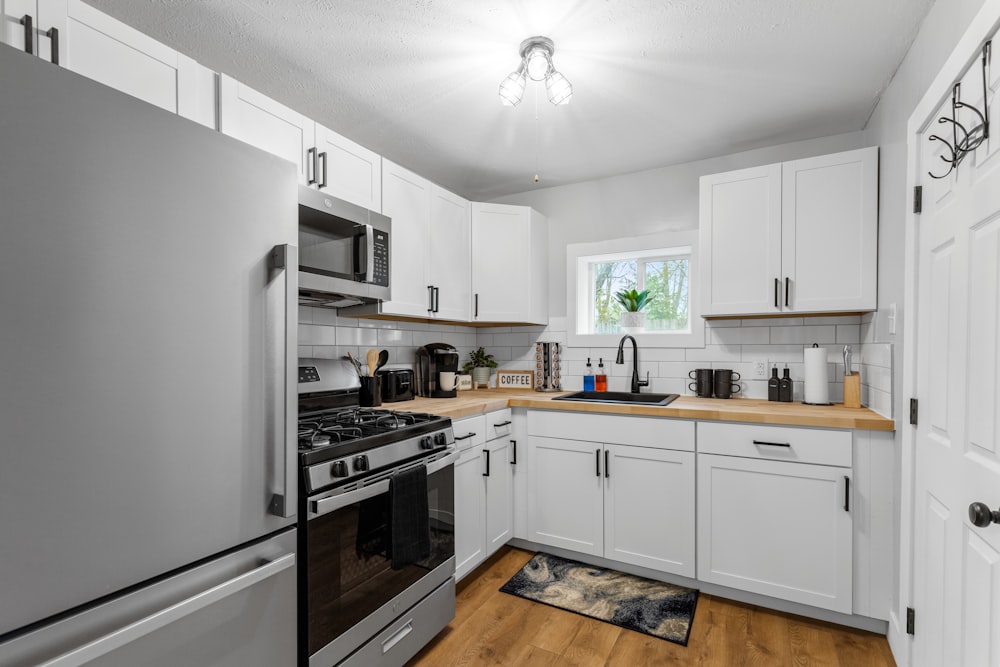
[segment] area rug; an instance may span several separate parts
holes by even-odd
[[[601,568],[543,553],[537,553],[517,574],[501,587],[500,591],[576,613],[686,646],[699,593],[695,590]]]

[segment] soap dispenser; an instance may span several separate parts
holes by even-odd
[[[598,392],[607,392],[607,376],[603,364],[603,358],[599,358],[599,363],[595,379],[595,390]]]
[[[584,391],[595,391],[595,378],[594,376],[590,358],[588,358],[587,361],[585,373],[583,377],[583,385]]]
[[[786,364],[783,370],[783,376],[779,382],[779,400],[782,402],[792,402],[793,385],[789,373],[789,369]]]
[[[773,366],[771,376],[768,382],[768,401],[776,402],[780,401],[780,380],[778,374],[778,370],[777,366]]]

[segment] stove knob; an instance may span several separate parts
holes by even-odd
[[[420,439],[419,444],[420,448],[425,449],[433,449],[434,445],[430,436],[425,436]]]
[[[330,470],[332,477],[347,477],[349,473],[346,463],[343,461],[336,461],[332,463]]]
[[[436,446],[442,447],[447,445],[447,439],[445,433],[441,432],[442,433],[437,433],[434,437],[434,442]]]
[[[369,469],[369,463],[367,455],[361,455],[354,458],[353,465],[355,471],[360,472],[367,472]]]

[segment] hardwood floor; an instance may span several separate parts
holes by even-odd
[[[456,618],[441,634],[408,663],[408,667],[503,665],[518,666],[597,666],[694,665],[721,667],[760,666],[835,667],[896,667],[885,638],[875,634],[769,610],[704,594],[700,596],[687,647],[503,593],[497,590],[531,558],[531,552],[505,547],[458,585]]]

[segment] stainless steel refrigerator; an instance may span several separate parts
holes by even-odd
[[[282,666],[295,664],[296,628],[295,579],[295,423],[297,289],[295,252],[297,204],[296,168],[286,162],[67,71],[0,44],[0,665]]]

